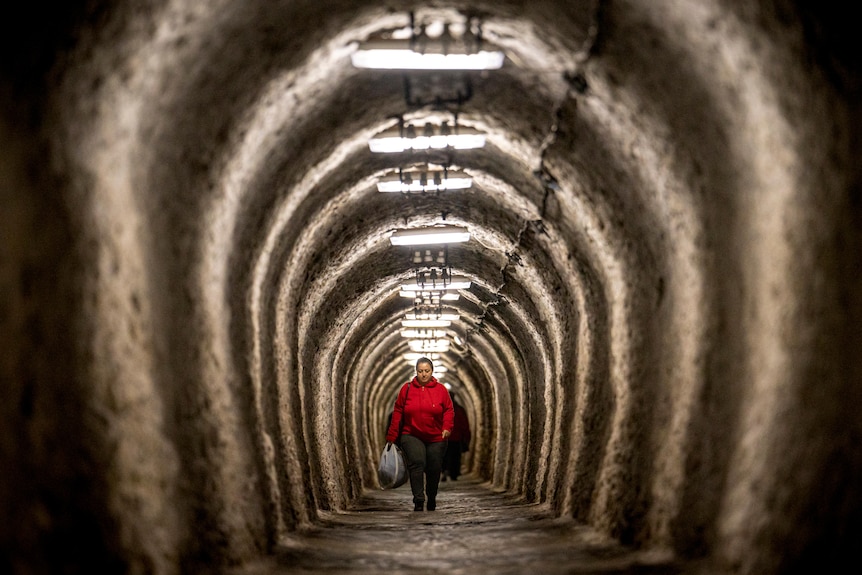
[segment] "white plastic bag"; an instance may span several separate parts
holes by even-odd
[[[400,448],[396,445],[391,443],[387,443],[382,452],[378,469],[378,479],[382,489],[393,489],[402,485],[407,481],[408,477],[406,466],[403,454]]]

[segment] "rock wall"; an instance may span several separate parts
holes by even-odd
[[[446,376],[468,409],[476,433],[467,465],[490,485],[582,521],[624,543],[708,560],[719,572],[784,574],[848,560],[860,533],[862,454],[860,335],[859,64],[843,11],[797,2],[716,3],[704,1],[518,2],[247,1],[122,3],[106,1],[59,6],[49,27],[35,8],[3,37],[0,126],[0,350],[3,411],[0,449],[3,568],[19,573],[98,568],[165,573],[250,561],[290,534],[313,524],[319,509],[342,509],[363,490],[376,488],[374,469],[395,391],[412,373],[398,329],[406,306],[397,286],[411,277],[411,251],[388,245],[392,230],[442,222],[469,227],[472,241],[448,251],[453,268],[474,282],[458,301],[457,343]],[[421,22],[480,15],[483,34],[508,55],[502,70],[430,79],[469,85],[470,95],[456,107],[459,122],[487,132],[487,146],[442,158],[474,177],[471,190],[411,195],[377,193],[376,179],[420,155],[372,155],[366,141],[400,116],[409,119],[430,111],[407,101],[403,74],[354,69],[349,54],[371,33],[407,26],[410,9]]]

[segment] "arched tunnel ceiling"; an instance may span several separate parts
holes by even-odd
[[[395,393],[412,375],[400,322],[411,303],[397,292],[414,274],[411,249],[389,245],[394,230],[447,223],[468,228],[471,241],[448,249],[451,268],[473,282],[450,307],[462,316],[449,330],[458,340],[441,360],[478,429],[471,469],[494,486],[542,503],[626,543],[719,555],[730,565],[776,565],[790,536],[782,526],[805,521],[806,499],[826,470],[831,448],[816,457],[792,440],[802,433],[822,447],[848,408],[811,413],[805,400],[813,372],[836,394],[848,385],[833,368],[840,311],[810,293],[834,295],[847,256],[822,257],[853,222],[832,223],[846,207],[844,171],[850,164],[849,108],[834,77],[809,64],[821,54],[806,52],[805,7],[791,2],[762,3],[553,1],[435,2],[330,1],[95,3],[72,48],[55,65],[48,103],[52,170],[59,172],[82,270],[79,330],[85,334],[86,401],[112,412],[112,508],[121,521],[137,516],[134,501],[147,500],[147,519],[121,536],[167,564],[191,547],[236,562],[313,521],[318,510],[339,509],[375,483],[374,464]],[[438,75],[356,69],[349,56],[370,36],[408,26],[411,10],[419,23],[479,19],[484,37],[507,55],[501,70]],[[431,114],[485,132],[488,144],[477,150],[374,154],[367,141],[400,119],[423,119]],[[463,171],[474,179],[470,190],[415,194],[378,193],[378,178],[425,160]],[[427,80],[436,90],[469,84],[469,98],[443,107],[408,102]],[[808,467],[796,494],[783,490],[775,476]],[[193,544],[182,538],[192,516],[208,526]],[[178,506],[154,491],[190,493]],[[754,540],[770,542],[749,556]]]

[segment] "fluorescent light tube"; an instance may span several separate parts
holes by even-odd
[[[401,135],[389,136],[381,134],[370,140],[369,145],[370,150],[375,153],[399,153],[411,148],[408,140],[399,136]]]
[[[435,283],[428,280],[422,285],[415,282],[402,284],[399,288],[403,291],[426,291],[430,289],[435,290],[452,290],[469,289],[471,285],[469,278],[462,276],[452,275],[444,288],[442,280],[438,279]]]
[[[449,172],[448,177],[444,178],[442,182],[442,188],[448,190],[469,189],[472,185],[472,178],[461,172]]]
[[[429,291],[399,291],[399,296],[404,298],[415,299],[419,297],[424,299],[431,298],[433,293],[434,297],[439,297],[441,301],[456,301],[460,299],[460,294],[456,293],[436,291]]]
[[[383,177],[378,181],[377,186],[379,192],[397,193],[420,192],[427,192],[466,189],[472,187],[472,178],[460,171],[454,170],[449,172],[439,171],[430,171],[426,172],[414,171],[405,171],[400,174],[395,174]],[[435,175],[440,175],[439,183],[435,183]],[[423,184],[423,174],[426,178]]]
[[[459,243],[468,241],[470,238],[470,233],[466,228],[454,226],[438,226],[399,230],[393,233],[390,239],[391,244],[395,246],[438,245],[452,243]]]
[[[450,343],[448,340],[426,340],[421,339],[417,340],[412,340],[407,343],[412,351],[441,352],[447,351],[449,347]]]
[[[381,178],[377,183],[377,188],[379,192],[392,193],[411,191],[408,185],[402,183],[400,178],[396,175],[394,178],[390,177]]]
[[[414,362],[421,358],[426,357],[432,360],[436,360],[440,358],[440,355],[437,353],[425,354],[413,352],[403,354],[404,359],[411,362]]]
[[[402,327],[407,328],[437,328],[450,327],[452,322],[448,320],[402,320],[401,323]]]
[[[448,339],[442,338],[433,339],[421,338],[409,340],[408,345],[424,346],[429,345],[449,346],[450,342]]]
[[[468,126],[454,126],[456,133],[443,134],[443,126],[432,126],[435,134],[431,136],[424,135],[411,137],[404,137],[398,126],[385,130],[369,140],[369,149],[375,153],[398,153],[413,149],[418,150],[455,148],[459,150],[480,148],[484,146],[486,141],[485,135],[477,130]],[[425,133],[425,126],[412,126],[417,133]],[[408,133],[410,126],[406,126],[404,132]]]
[[[401,337],[408,339],[429,339],[442,338],[448,335],[448,331],[436,329],[426,330],[411,329],[413,330],[402,330],[400,333]]]
[[[474,149],[484,147],[486,140],[485,135],[477,133],[473,134],[467,133],[460,133],[447,136],[446,139],[447,146],[452,148],[461,150],[466,149]]]
[[[445,47],[441,41],[427,40],[422,43],[423,52],[413,50],[409,39],[393,39],[391,40],[375,40],[361,43],[356,52],[351,55],[352,64],[358,68],[396,70],[488,70],[501,68],[505,59],[504,52],[494,49],[484,49],[471,53],[464,50],[458,50],[457,42],[453,45],[449,42]]]
[[[410,345],[410,349],[415,352],[421,352],[430,353],[432,352],[443,353],[448,351],[448,345],[443,346],[433,345]]]
[[[425,320],[430,319],[454,321],[458,321],[461,317],[457,314],[449,313],[442,313],[438,314],[434,313],[424,313],[420,314],[410,313],[406,313],[404,319],[409,320]]]

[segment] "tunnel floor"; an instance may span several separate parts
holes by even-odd
[[[526,504],[507,494],[496,492],[475,477],[463,476],[457,481],[441,482],[437,511],[414,512],[408,485],[395,490],[367,492],[347,512],[323,513],[315,528],[283,543],[271,559],[231,571],[232,575],[256,575],[286,573],[321,573],[344,574],[375,573],[398,574],[434,573],[465,574],[487,573],[502,574],[668,574],[701,572],[668,559],[665,554],[631,550],[602,538],[589,528],[567,519],[556,518],[542,505]]]

